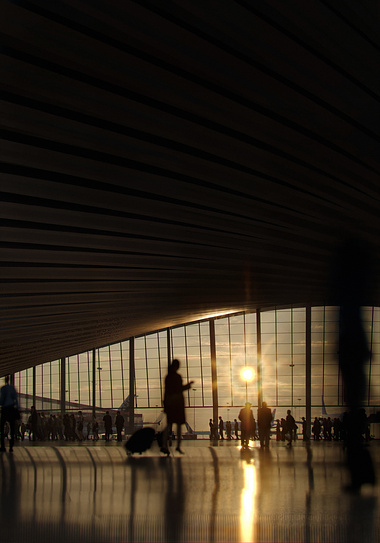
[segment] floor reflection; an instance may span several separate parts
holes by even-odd
[[[248,458],[246,454],[242,465],[244,473],[244,486],[241,493],[240,520],[241,524],[241,541],[245,543],[249,543],[256,540],[256,535],[255,531],[256,527],[256,521],[255,517],[256,513],[256,506],[255,501],[257,490],[257,480],[256,467],[253,458]]]
[[[86,542],[97,543],[156,542],[224,542],[298,541],[311,543],[321,541],[349,543],[356,541],[371,542],[379,540],[378,487],[360,495],[347,494],[342,490],[349,478],[345,466],[343,451],[339,445],[324,443],[306,446],[299,442],[291,451],[275,442],[269,451],[253,447],[244,452],[234,443],[212,446],[207,442],[187,445],[185,456],[160,457],[157,450],[141,456],[126,457],[124,448],[115,446],[22,446],[16,448],[13,456],[7,453],[0,456],[0,520],[2,539],[5,543]],[[380,445],[374,442],[375,458]]]

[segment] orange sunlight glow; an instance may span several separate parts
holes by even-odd
[[[248,382],[253,380],[255,376],[255,372],[252,368],[248,367],[245,367],[241,372],[241,376],[244,381]]]

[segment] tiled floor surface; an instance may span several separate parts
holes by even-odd
[[[156,445],[142,455],[127,457],[123,446],[117,443],[37,444],[26,442],[16,447],[13,455],[4,452],[0,456],[0,521],[0,542],[5,543],[48,543],[207,542],[281,542],[372,543],[380,541],[379,486],[364,488],[358,496],[343,490],[349,481],[342,444],[332,442],[312,442],[308,449],[300,440],[290,450],[282,443],[271,442],[270,451],[261,451],[255,443],[248,453],[242,454],[238,442],[217,442],[214,447],[208,440],[182,443],[186,455],[180,456],[174,449],[170,457],[162,457]],[[380,442],[372,441],[369,448],[380,478]]]

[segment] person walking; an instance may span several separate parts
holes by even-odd
[[[238,419],[234,419],[234,423],[235,439],[238,440],[239,438],[238,432],[239,430],[239,424],[237,420]]]
[[[95,415],[93,415],[92,422],[92,429],[93,439],[94,441],[98,441],[99,437],[99,432],[98,434],[99,429],[99,425],[96,419]]]
[[[265,447],[269,448],[270,431],[272,422],[272,413],[266,402],[262,402],[261,408],[258,408],[258,425],[260,444],[261,448]]]
[[[231,440],[232,438],[232,426],[231,421],[228,420],[226,423],[226,432],[227,440]]]
[[[219,416],[219,435],[221,440],[224,440],[224,422],[221,416]]]
[[[76,434],[79,441],[83,441],[84,439],[83,428],[84,430],[84,418],[81,410],[78,412],[77,427]]]
[[[214,429],[213,420],[211,419],[209,419],[209,424],[210,434],[209,438],[211,441],[214,437]]]
[[[20,419],[19,410],[19,404],[16,390],[13,385],[9,383],[9,376],[5,376],[5,385],[1,388],[0,395],[1,416],[0,421],[0,452],[5,452],[5,426],[8,422],[10,431],[9,452],[12,453],[15,439],[15,432],[16,420]]]
[[[289,409],[287,410],[286,425],[286,433],[289,437],[288,438],[288,442],[287,446],[291,447],[292,445],[292,441],[294,438],[294,433],[297,427],[295,421],[294,417],[291,414],[291,410]]]
[[[256,428],[256,424],[253,415],[250,402],[246,402],[245,407],[240,410],[238,417],[241,422],[241,444],[243,448],[248,448],[249,441],[255,434]]]
[[[117,411],[117,414],[115,420],[115,424],[117,432],[117,441],[120,442],[122,441],[122,435],[121,435],[124,425],[124,417],[122,416],[120,411]]]
[[[321,429],[321,424],[318,418],[316,417],[315,417],[312,429],[312,431],[314,438],[315,441],[319,441],[320,437]]]
[[[110,439],[110,435],[112,434],[112,419],[110,413],[109,415],[109,411],[106,411],[106,413],[103,418],[104,425],[105,429],[105,440],[107,443]]]
[[[181,443],[181,425],[186,423],[184,398],[183,395],[183,391],[190,389],[193,382],[192,380],[185,385],[183,385],[182,378],[178,371],[180,364],[179,360],[174,359],[169,367],[167,375],[165,379],[164,410],[167,416],[167,426],[163,433],[163,441],[161,451],[165,454],[169,455],[168,442],[168,437],[172,435],[172,425],[177,423],[177,445],[176,449],[179,453],[184,454],[180,447]]]
[[[305,418],[306,417],[302,417],[302,429],[303,441],[308,441],[309,439],[307,432],[307,422]]]
[[[279,419],[277,419],[276,428],[276,441],[281,441],[282,439],[282,431],[281,424]]]

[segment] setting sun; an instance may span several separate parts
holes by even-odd
[[[242,379],[248,382],[249,381],[250,381],[254,378],[255,374],[254,370],[252,368],[246,367],[242,370],[241,375]]]

